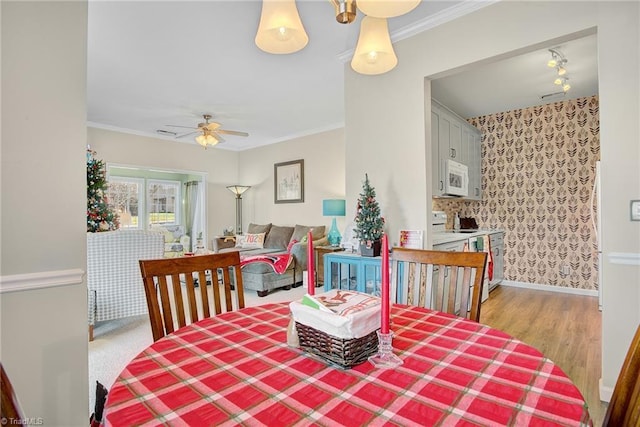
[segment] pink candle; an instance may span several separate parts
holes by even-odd
[[[312,241],[312,233],[308,231],[307,240],[308,245],[307,248],[307,259],[308,267],[307,265],[308,283],[308,295],[314,295],[315,289],[315,280],[314,253]]]
[[[380,332],[383,334],[388,334],[390,322],[389,315],[389,300],[390,296],[389,281],[389,255],[387,234],[384,234],[382,238],[382,262],[381,271],[382,277],[381,300],[381,328]]]

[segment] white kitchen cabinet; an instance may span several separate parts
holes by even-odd
[[[444,187],[444,165],[441,165],[442,161],[439,152],[439,124],[440,112],[436,109],[432,109],[431,116],[431,129],[432,151],[432,191],[434,197],[442,196]]]
[[[481,185],[481,134],[479,130],[460,117],[443,105],[432,99],[431,122],[432,154],[432,189],[434,197],[444,196],[445,164],[448,159],[467,165],[469,173],[469,179],[468,196],[464,199],[475,200],[482,200]]]
[[[481,134],[477,129],[473,128],[468,130],[468,156],[469,160],[468,164],[469,170],[469,178],[468,199],[482,201],[482,171],[481,166],[482,162],[481,153]]]
[[[500,231],[498,232],[494,232],[489,235],[490,241],[493,264],[493,276],[489,288],[491,290],[501,282],[504,278],[504,232]]]

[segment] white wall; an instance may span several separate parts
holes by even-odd
[[[500,2],[395,44],[399,65],[390,73],[380,76],[364,76],[356,74],[345,65],[347,197],[352,200],[360,190],[361,177],[368,170],[392,234],[403,227],[428,229],[428,215],[431,209],[431,193],[429,157],[430,138],[425,137],[425,116],[430,117],[424,102],[430,91],[422,86],[424,78],[498,56],[541,47],[573,34],[583,34],[596,28],[598,33],[602,170],[604,275],[603,342],[603,387],[613,387],[632,334],[640,320],[639,267],[611,263],[608,258],[612,253],[640,254],[640,223],[629,221],[629,200],[640,198],[639,115],[639,71],[638,31],[640,15],[637,2]],[[371,126],[374,122],[385,126]]]
[[[238,152],[212,148],[205,150],[199,145],[140,136],[94,128],[88,128],[88,142],[92,149],[96,151],[96,158],[100,159],[107,163],[112,163],[141,166],[151,168],[201,172],[206,173],[207,185],[207,198],[208,240],[211,241],[212,236],[222,234],[223,228],[235,224],[235,196],[224,187],[237,183],[238,175]]]
[[[322,217],[322,200],[329,198],[345,198],[345,146],[343,128],[241,152],[239,161],[240,167],[240,184],[253,186],[243,197],[243,224],[245,229],[250,222],[259,223],[273,222],[278,225],[327,225],[327,231],[331,224],[331,218]],[[274,204],[274,164],[304,158],[304,203]],[[348,217],[337,218],[338,227],[342,235]],[[347,206],[356,204],[356,199],[347,199]]]
[[[86,263],[86,156],[86,67],[87,1],[61,2],[3,2],[1,6],[2,56],[2,118],[1,219],[0,343],[0,359],[8,372],[27,417],[41,418],[45,426],[86,426],[88,419],[87,348],[87,319],[86,286],[82,278]]]

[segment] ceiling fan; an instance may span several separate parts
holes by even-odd
[[[181,138],[196,133],[201,133],[194,139],[206,149],[209,146],[213,146],[226,140],[219,135],[221,134],[247,137],[249,134],[245,132],[221,129],[222,124],[215,122],[210,122],[212,115],[210,114],[203,114],[204,122],[198,124],[196,128],[186,126],[172,125],[166,125],[166,126],[192,129],[196,129],[185,134],[175,136],[176,139]]]

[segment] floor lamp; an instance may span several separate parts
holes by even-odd
[[[225,187],[236,195],[236,221],[235,228],[236,234],[242,235],[242,194],[248,190],[251,186],[233,185]]]

